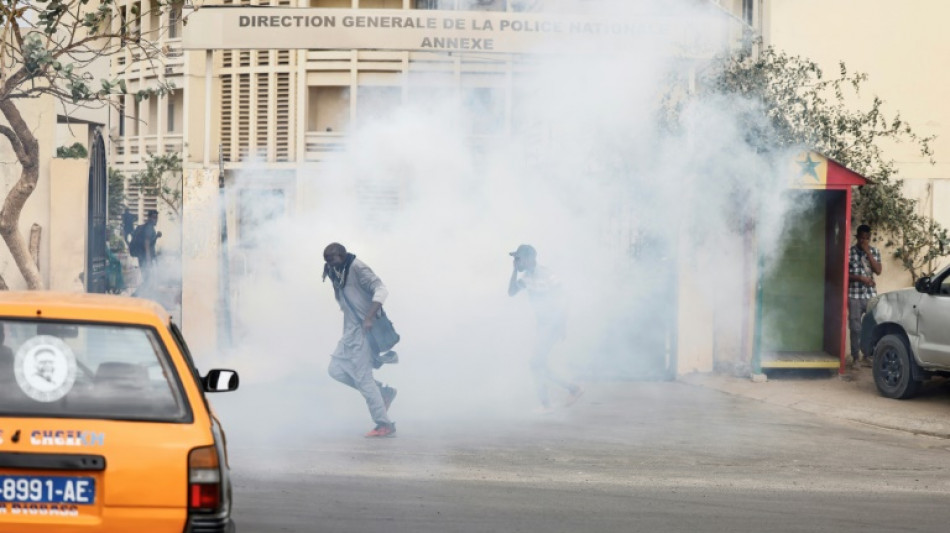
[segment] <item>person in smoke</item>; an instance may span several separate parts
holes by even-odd
[[[877,295],[874,275],[880,275],[882,271],[881,256],[877,248],[870,246],[871,234],[871,228],[867,225],[862,224],[858,228],[856,233],[857,243],[850,248],[849,261],[849,286],[848,290],[849,302],[848,306],[850,337],[850,347],[853,364],[859,363],[870,366],[869,354],[860,357],[861,322],[869,301]]]
[[[365,435],[369,438],[390,437],[395,435],[395,423],[389,418],[388,410],[396,394],[396,389],[376,381],[373,374],[374,347],[368,338],[368,334],[388,295],[388,290],[372,269],[338,243],[332,243],[324,249],[325,262],[323,280],[329,278],[332,282],[335,298],[343,313],[343,334],[331,356],[329,375],[336,380],[359,391],[363,396],[376,427]]]
[[[535,310],[537,322],[535,345],[530,365],[535,380],[542,411],[550,411],[552,406],[547,385],[552,383],[567,390],[568,394],[563,406],[569,406],[575,403],[583,393],[583,389],[576,383],[561,376],[551,368],[548,360],[551,352],[556,343],[565,338],[567,311],[560,282],[554,274],[545,267],[538,265],[536,250],[531,245],[523,244],[508,255],[513,257],[513,269],[509,283],[508,294],[513,297],[523,289],[527,292]]]
[[[137,258],[139,264],[141,276],[141,283],[139,287],[133,294],[137,296],[150,291],[154,283],[156,260],[156,242],[163,234],[155,229],[158,221],[158,210],[150,209],[147,214],[145,223],[137,227],[133,233],[129,246],[130,254]]]

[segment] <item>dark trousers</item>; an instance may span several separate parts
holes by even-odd
[[[861,324],[863,316],[866,312],[869,299],[849,298],[848,306],[850,338],[850,349],[852,357],[856,362],[859,356],[861,333]],[[865,354],[867,357],[869,354]]]

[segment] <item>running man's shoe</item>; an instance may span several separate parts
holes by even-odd
[[[584,389],[578,385],[575,385],[573,390],[570,392],[563,405],[564,407],[568,407],[576,403],[584,393]]]
[[[395,423],[388,423],[390,424],[380,423],[382,424],[377,424],[376,428],[365,435],[366,438],[381,438],[394,437],[396,431],[395,427]]]
[[[381,393],[384,404],[387,410],[388,410],[397,393],[397,389],[387,386],[383,386],[381,389]]]
[[[398,353],[392,350],[388,351],[378,355],[380,362],[384,364],[395,364],[399,362]]]

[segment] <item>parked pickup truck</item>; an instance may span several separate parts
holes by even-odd
[[[873,356],[873,375],[878,391],[885,397],[902,399],[911,398],[918,392],[923,382],[934,376],[950,376],[950,265],[933,275],[918,279],[913,287],[881,294],[871,300],[862,323],[861,348],[864,353]]]

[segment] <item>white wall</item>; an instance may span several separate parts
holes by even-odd
[[[950,18],[950,3],[945,0],[913,0],[902,2],[889,0],[767,0],[768,16],[767,39],[778,49],[815,60],[831,76],[838,72],[838,61],[844,61],[850,71],[867,73],[869,78],[858,102],[866,107],[875,94],[883,99],[885,111],[891,116],[898,112],[922,136],[937,135],[934,146],[936,164],[932,165],[909,144],[887,146],[886,157],[896,160],[900,178],[906,180],[905,191],[909,196],[921,200],[921,209],[946,227],[950,227],[950,109],[946,102],[946,88],[950,82],[950,71],[943,66],[950,53],[950,42],[945,29]],[[912,285],[911,275],[895,261],[889,260],[884,263],[884,274],[879,281],[879,290],[886,291]],[[940,264],[950,262],[946,257]]]

